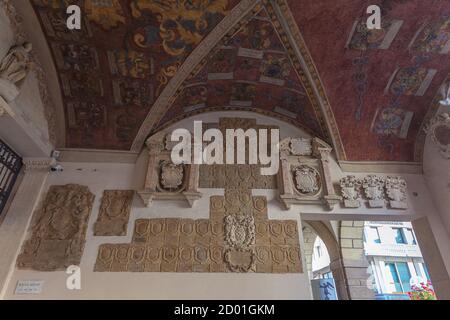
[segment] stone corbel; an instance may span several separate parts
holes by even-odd
[[[314,138],[312,143],[313,149],[313,155],[320,160],[320,166],[322,173],[324,184],[324,190],[323,201],[329,210],[333,210],[336,205],[339,204],[342,198],[335,193],[335,189],[332,182],[330,164],[330,159],[332,148],[325,142],[318,138]]]

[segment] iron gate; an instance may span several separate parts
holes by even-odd
[[[15,182],[22,166],[22,158],[13,151],[0,139],[0,216],[4,208],[9,197]]]

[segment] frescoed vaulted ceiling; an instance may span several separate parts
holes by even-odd
[[[266,11],[263,8],[260,12],[251,17],[249,21],[232,36],[219,43],[197,72],[185,81],[177,99],[159,124],[173,123],[183,117],[207,110],[252,110],[285,120],[301,127],[312,134],[322,138],[326,136],[326,128],[321,127],[320,111],[314,110],[304,86],[300,80],[285,48],[281,42]]]
[[[182,118],[202,112],[217,110],[250,110],[285,120],[334,145],[340,160],[405,161],[421,161],[419,143],[422,124],[436,106],[436,97],[440,87],[446,81],[450,82],[450,0],[374,0],[369,2],[358,0],[325,1],[311,0],[71,0],[32,0],[52,52],[60,83],[66,119],[66,147],[77,148],[131,150],[142,134],[147,135]],[[81,31],[67,32],[65,8],[70,4],[79,4],[86,15]],[[211,38],[222,24],[243,2],[257,5],[237,20],[211,45]],[[378,3],[382,9],[382,30],[367,30],[364,24],[367,6]],[[202,47],[207,51],[194,67],[183,64]],[[194,69],[179,81],[177,77],[189,67]],[[163,97],[170,88],[175,88],[169,97]]]

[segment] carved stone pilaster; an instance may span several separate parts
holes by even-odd
[[[394,209],[408,209],[407,202],[407,197],[406,190],[407,186],[406,181],[402,178],[397,176],[397,177],[388,176],[386,179],[385,189],[386,187],[386,193],[388,197],[390,207]]]
[[[333,210],[335,206],[341,201],[341,197],[336,194],[334,189],[332,180],[331,175],[330,164],[330,160],[332,148],[322,140],[318,138],[313,138],[313,153],[320,161],[320,165],[323,177],[324,183],[324,191],[323,200],[329,210]]]
[[[424,129],[427,134],[430,134],[432,141],[437,145],[442,156],[447,159],[450,159],[450,115],[447,113],[442,113],[435,116]]]

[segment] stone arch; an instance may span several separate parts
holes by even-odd
[[[324,221],[304,221],[304,225],[310,228],[316,235],[320,237],[325,244],[327,250],[330,257],[330,268],[332,272],[335,281],[338,298],[342,300],[347,300],[351,298],[348,291],[348,286],[342,262],[341,252],[339,243],[334,233],[330,229]],[[305,249],[306,252],[306,246]]]

